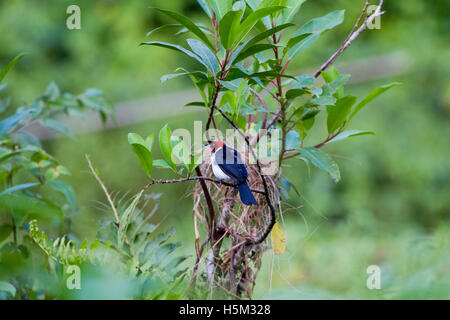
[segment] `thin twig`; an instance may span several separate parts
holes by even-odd
[[[361,14],[357,20],[355,25],[352,30],[339,49],[312,75],[316,78],[320,77],[321,72],[326,70],[342,53],[366,28],[369,23],[373,21],[376,17],[381,15],[385,12],[381,12],[381,8],[384,0],[380,0],[379,4],[376,10],[372,15],[365,19],[363,23],[360,28],[356,29],[359,23],[367,10],[368,3],[365,4]],[[267,124],[267,129],[271,129],[269,128],[276,123],[282,114],[282,107],[280,106],[275,113],[270,119]],[[264,134],[261,130],[251,143],[254,144],[258,142],[263,135]]]
[[[198,252],[195,264],[193,269],[193,273],[190,280],[188,292],[190,292],[189,296],[190,295],[192,295],[192,291],[195,285],[196,280],[198,273],[198,269],[201,258],[202,255],[207,243],[210,241],[209,234],[202,244]]]
[[[352,42],[367,28],[368,24],[372,22],[375,18],[385,13],[381,11],[382,3],[383,5],[383,0],[380,0],[376,10],[372,15],[365,19],[361,26],[357,29],[353,28],[350,34],[342,44],[340,48],[312,75],[316,78],[325,70],[331,65],[332,65],[337,58],[342,54],[345,49],[349,47]],[[363,14],[358,18],[357,23],[360,21],[362,16],[367,9],[367,6],[365,5],[363,10]]]
[[[177,179],[171,179],[167,180],[161,179],[154,179],[143,188],[144,191],[148,189],[151,186],[157,184],[167,184],[184,182],[202,180],[213,182],[217,184],[219,184],[230,187],[236,188],[239,187],[235,184],[229,183],[221,180],[217,180],[209,177],[203,176],[194,176],[190,177]],[[263,194],[264,194],[264,191],[255,189],[251,189],[251,191],[256,193]]]
[[[217,100],[221,85],[219,80],[216,79],[215,84],[213,96],[211,103],[210,110],[206,124],[205,128],[205,132],[208,132],[212,120],[214,122],[213,116],[216,105]],[[225,58],[222,64],[219,76],[220,81],[221,80],[223,79],[225,75],[224,71],[226,67],[228,60],[229,54],[228,50],[227,50]]]
[[[363,16],[367,13],[367,10],[370,0],[366,0],[366,1],[363,7],[362,11],[355,24],[353,28],[348,36],[344,42],[348,41],[352,34],[355,32],[359,25],[361,21]]]
[[[267,120],[268,116],[268,108],[266,103],[264,99],[261,95],[261,94],[254,90],[255,89],[250,88],[250,90],[257,98],[261,103],[266,111],[264,114],[263,120],[262,122],[261,129],[265,129],[266,127]]]
[[[86,158],[91,171],[103,190],[111,207],[113,211],[114,216],[116,221],[116,224],[119,225],[120,223],[120,219],[113,201],[110,196],[109,192],[108,192],[106,187],[96,172],[92,164],[88,155],[86,154],[85,156]]]
[[[330,135],[323,141],[322,142],[315,145],[314,144],[314,148],[318,149],[322,147],[328,142],[334,138],[339,134],[341,133],[343,129],[341,129],[336,132]],[[300,155],[300,152],[296,152],[294,153],[293,153],[283,157],[283,161],[284,160]]]
[[[209,130],[211,122],[213,119],[213,115],[215,108],[218,95],[220,86],[220,83],[215,86],[214,91],[213,97],[210,108],[210,113],[209,113],[205,128],[205,132],[207,132]]]

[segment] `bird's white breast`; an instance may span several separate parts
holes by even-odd
[[[218,179],[222,180],[226,180],[230,179],[230,177],[224,173],[217,163],[216,160],[215,155],[214,153],[211,157],[212,161],[212,169],[214,174]],[[218,152],[217,150],[216,152]]]

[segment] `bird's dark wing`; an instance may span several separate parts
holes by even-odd
[[[238,183],[242,183],[247,181],[248,174],[245,166],[237,151],[231,148],[225,146],[218,150],[215,155],[217,164],[223,172],[229,176]]]

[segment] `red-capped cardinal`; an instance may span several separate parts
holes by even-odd
[[[222,142],[218,141],[214,141],[210,143],[213,153],[211,158],[212,160],[212,167],[214,175],[221,180],[233,180],[237,185],[242,203],[249,205],[256,205],[257,203],[247,183],[248,178],[248,174],[245,166],[238,151],[228,147]]]

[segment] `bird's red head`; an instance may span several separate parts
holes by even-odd
[[[221,148],[221,147],[225,145],[226,144],[220,141],[214,141],[210,143],[210,144],[212,151],[213,152],[217,152],[215,151]]]

